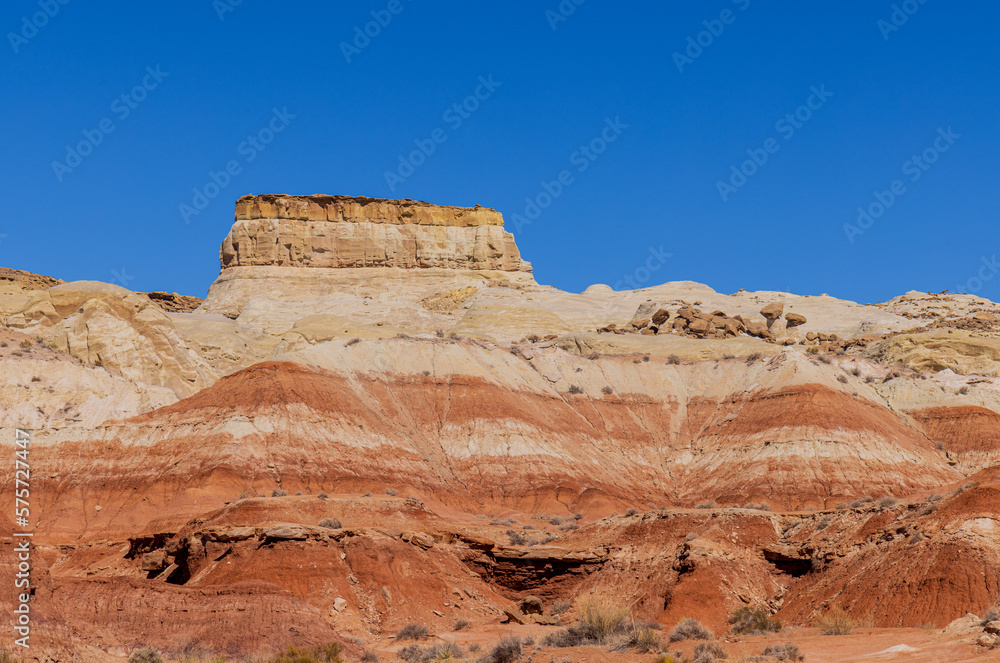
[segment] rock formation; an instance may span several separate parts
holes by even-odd
[[[546,634],[570,623],[581,605],[559,614],[553,608],[583,597],[610,597],[635,615],[671,626],[682,617],[696,617],[722,634],[730,610],[760,605],[789,625],[808,626],[834,607],[880,628],[949,623],[972,611],[984,615],[1000,591],[1000,500],[1000,306],[976,296],[912,293],[871,307],[830,297],[741,291],[727,296],[695,282],[675,282],[623,293],[598,284],[577,295],[536,283],[495,210],[334,196],[255,196],[239,199],[235,225],[221,248],[221,274],[204,302],[170,293],[139,293],[97,282],[66,283],[24,272],[0,272],[0,446],[12,454],[13,427],[34,428],[32,488],[38,617],[47,625],[38,660],[124,661],[131,649],[149,644],[174,653],[193,643],[230,656],[261,656],[288,645],[341,641],[352,661],[370,647],[389,659],[403,646],[386,637],[411,623],[457,639],[522,628]],[[940,661],[996,635],[977,619],[975,627],[920,643]],[[0,470],[0,506],[12,513],[15,478],[11,465]],[[569,654],[628,662],[633,653],[567,649]],[[0,540],[0,568],[11,570],[11,544]]]
[[[412,200],[389,200],[341,196],[246,196],[237,201],[236,220],[220,249],[221,274],[202,309],[235,317],[249,299],[260,294],[260,286],[287,289],[298,283],[300,296],[319,296],[326,293],[369,287],[384,291],[418,286],[426,297],[428,288],[446,289],[449,281],[459,278],[466,287],[472,281],[503,278],[506,273],[518,282],[530,281],[531,265],[522,260],[512,235],[504,230],[502,216],[493,209],[440,206]],[[423,272],[417,276],[406,273],[417,270]]]

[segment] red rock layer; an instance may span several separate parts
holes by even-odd
[[[1000,414],[986,408],[975,406],[956,406],[921,409],[911,414],[920,423],[929,438],[942,444],[946,450],[958,454],[973,452],[987,453],[1000,451]]]

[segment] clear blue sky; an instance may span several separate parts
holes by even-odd
[[[997,200],[1000,146],[1000,4],[984,1],[907,0],[893,22],[893,2],[765,3],[761,0],[612,3],[595,0],[558,2],[431,2],[422,0],[267,3],[257,0],[154,2],[10,1],[0,11],[3,73],[0,264],[61,277],[123,282],[132,289],[203,295],[218,273],[218,247],[232,222],[234,200],[247,193],[321,193],[413,198],[444,204],[489,206],[501,210],[539,281],[576,292],[593,283],[701,281],[724,293],[743,288],[831,294],[867,303],[909,291],[968,287],[1000,300],[1000,274],[982,262],[1000,252]],[[519,230],[511,220],[563,173],[565,185],[547,208]],[[236,173],[211,201],[194,199],[231,160]],[[876,190],[895,198],[879,218],[858,226],[859,206],[879,211]],[[418,147],[435,148],[412,172],[398,162]],[[766,160],[744,182],[731,172],[751,156]],[[98,144],[77,160],[66,149],[88,139]],[[185,222],[180,205],[205,207]],[[377,17],[369,43],[356,35]]]

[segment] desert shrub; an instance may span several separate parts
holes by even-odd
[[[582,630],[576,626],[571,627],[547,634],[542,640],[542,645],[550,647],[574,647],[589,644]]]
[[[271,496],[274,497],[283,497],[288,495],[288,491],[280,489],[273,489],[272,492]]]
[[[342,524],[340,520],[332,517],[321,519],[317,526],[330,529],[338,529],[342,528]]]
[[[20,347],[24,348],[25,350],[29,350],[32,346],[32,342],[27,339],[25,339],[20,342]]]
[[[416,644],[412,644],[400,649],[397,653],[397,658],[408,663],[419,663],[423,658],[424,653],[423,648]]]
[[[714,639],[713,633],[698,620],[691,618],[685,618],[679,622],[669,634],[669,642],[674,642],[686,640],[709,640]]]
[[[769,613],[764,608],[758,607],[743,606],[732,613],[729,617],[732,633],[754,635],[780,631],[781,626],[779,621],[770,617]]]
[[[445,336],[445,332],[443,329],[439,329],[435,331],[435,335],[440,338],[442,338]]]
[[[848,378],[844,375],[838,375],[837,380],[842,383],[846,384],[848,382]]]
[[[600,354],[597,351],[590,353],[587,358],[591,360],[596,360],[600,358]]]
[[[365,651],[361,659],[360,658],[361,663],[379,663],[379,658],[374,652],[370,651]]]
[[[477,642],[472,642],[468,647],[470,652],[473,653],[478,653],[481,649],[481,645]]]
[[[856,377],[860,377],[861,375],[861,371],[859,368],[855,367],[850,372],[850,374]]]
[[[400,629],[396,635],[396,640],[400,641],[411,640],[422,640],[428,637],[429,633],[429,629],[425,626],[416,624],[409,624]]]
[[[816,355],[820,352],[819,347],[815,346],[811,346],[806,349],[807,354],[814,355]]]
[[[699,504],[694,508],[701,509],[713,509],[718,507],[717,503],[713,500],[711,501],[707,501]]]
[[[902,373],[899,369],[895,369],[888,373],[883,380],[883,383],[887,382],[893,379],[896,379],[902,377]]]
[[[560,530],[566,532],[566,531],[577,530],[581,527],[575,523],[565,523],[559,527]]]
[[[627,629],[630,611],[626,608],[615,606],[605,601],[588,600],[581,601],[578,611],[579,615],[578,624],[583,630],[588,639],[599,644],[605,644],[613,637],[622,633]]]
[[[160,653],[155,647],[149,646],[135,651],[129,656],[128,663],[163,663],[163,659]],[[28,343],[30,348],[30,341],[24,341]]]
[[[318,646],[309,649],[291,646],[284,651],[265,660],[265,663],[344,663],[340,655],[343,649],[341,643],[331,643],[326,645]]]
[[[876,501],[876,506],[880,509],[886,509],[894,506],[899,502],[896,498],[889,496],[885,496]]]
[[[761,360],[763,356],[761,352],[756,352],[747,356],[745,360],[748,365]]]
[[[658,651],[662,645],[659,633],[655,630],[647,626],[642,626],[636,625],[628,630],[622,643],[615,648],[616,650],[629,649],[641,653],[650,653]]]
[[[542,642],[547,646],[560,647],[570,647],[582,645],[604,645],[628,633],[630,611],[626,608],[615,606],[606,601],[589,600],[581,601],[578,607],[578,622],[573,626],[547,635]],[[565,611],[559,603],[553,609],[553,614],[559,614]],[[554,612],[558,608],[560,613]]]
[[[395,489],[391,488],[385,488],[385,493],[390,496],[396,496],[398,492]]]
[[[834,608],[825,615],[821,616],[817,621],[817,625],[823,635],[847,635],[852,631],[855,625],[855,621],[839,608]]]
[[[572,602],[565,600],[560,600],[553,604],[550,610],[551,614],[556,616],[561,615],[567,612],[572,606]]]
[[[242,491],[238,497],[239,500],[246,499],[248,498],[248,492],[246,491]]]
[[[569,388],[568,393],[573,394],[580,394],[584,393],[584,391],[581,386],[575,385],[571,385]]]
[[[578,512],[576,513],[574,513],[573,518],[576,520],[582,520],[583,516],[583,514]]]
[[[31,378],[31,382],[41,382],[41,378],[38,376],[34,376]]]
[[[769,645],[762,651],[762,656],[774,658],[780,661],[802,661],[805,657],[799,651],[798,647],[791,643]]]
[[[517,546],[526,545],[527,539],[522,533],[512,529],[506,531],[510,544],[511,545],[519,545]]]
[[[874,498],[870,497],[865,497],[859,498],[851,502],[847,506],[850,508],[858,508],[864,505],[864,504],[872,502]]]
[[[714,663],[715,661],[727,659],[727,655],[723,648],[718,643],[701,643],[694,648],[693,657],[693,663]]]
[[[562,518],[558,516],[553,516],[550,520],[550,524],[557,526],[560,525],[564,522]]]
[[[833,519],[831,515],[825,515],[818,520],[816,524],[816,530],[822,530],[829,526]],[[842,508],[841,506],[837,508]]]
[[[823,363],[828,365],[832,363],[832,358],[828,355],[822,355],[818,357],[818,360]]]
[[[514,663],[520,659],[523,650],[521,638],[513,637],[508,637],[501,640],[490,652],[480,659],[481,663]]]
[[[612,387],[608,386],[604,386],[601,391],[605,395],[609,395],[613,394],[614,391]]]
[[[677,365],[681,364],[681,360],[679,356],[675,355],[671,355],[667,360],[667,365]]]
[[[356,344],[361,342],[361,338],[355,337],[348,341],[347,340],[346,346],[352,346]]]
[[[968,386],[962,386],[961,388],[956,391],[960,395],[966,395],[970,392]]]
[[[442,660],[454,660],[464,658],[465,654],[463,650],[458,644],[451,642],[446,642],[433,645],[423,652],[423,661]]]
[[[747,503],[743,505],[743,509],[751,509],[763,511],[771,511],[771,507],[767,504],[762,502],[763,503],[757,504]]]
[[[637,514],[639,511],[635,508],[630,508],[625,512],[625,516],[633,516]]]
[[[453,628],[454,631],[458,631],[463,630],[469,627],[470,625],[468,621],[463,619],[458,619]]]
[[[998,601],[986,610],[983,619],[982,626],[991,621],[1000,621],[1000,601]]]
[[[329,498],[328,494],[324,492],[322,492],[317,495],[318,499],[324,500],[328,500]]]

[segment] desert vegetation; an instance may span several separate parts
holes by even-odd
[[[839,608],[834,608],[818,619],[816,624],[823,635],[849,635],[856,625],[855,621],[848,615]]]
[[[579,601],[576,611],[577,617],[576,624],[547,635],[541,643],[546,646],[557,647],[573,647],[586,645],[605,646],[613,650],[627,650],[639,653],[649,653],[659,651],[662,645],[658,624],[635,620],[629,609],[616,605],[605,599],[585,599]],[[561,614],[569,609],[564,602],[553,607],[552,614]]]
[[[429,634],[429,630],[425,625],[409,624],[400,629],[395,636],[397,641],[418,640],[423,640],[427,638]]]
[[[731,613],[729,620],[732,633],[742,635],[755,635],[781,631],[781,623],[777,620],[772,618],[766,609],[759,607],[744,606]]]
[[[697,620],[692,618],[685,618],[674,627],[669,634],[669,639],[670,643],[688,640],[710,640],[714,639],[714,633]]]

